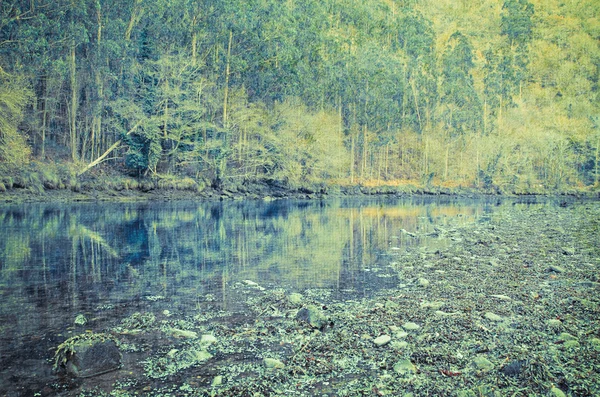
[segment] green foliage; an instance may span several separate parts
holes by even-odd
[[[559,170],[566,184],[597,182],[595,128],[589,118],[599,111],[597,69],[599,54],[596,1],[586,0],[575,4],[561,4],[556,0],[532,2],[525,0],[487,0],[474,3],[424,0],[355,2],[350,0],[294,1],[261,0],[214,2],[206,0],[99,1],[89,0],[43,2],[34,8],[30,2],[8,0],[0,8],[0,161],[14,168],[26,164],[33,153],[39,160],[72,157],[89,164],[111,149],[103,161],[116,168],[124,164],[132,175],[176,174],[219,187],[242,180],[273,178],[298,183],[324,183],[335,180],[377,179],[377,183],[399,179],[425,180],[432,174],[467,183],[478,183],[479,173],[501,146],[520,149],[506,151],[493,179],[511,178],[512,167],[519,168],[520,180],[556,185],[549,169]],[[76,186],[78,182],[41,173],[39,182],[47,188],[63,185]],[[556,133],[562,137],[543,146],[537,136]],[[529,141],[517,138],[525,133],[536,137]],[[516,159],[515,152],[528,157]],[[477,159],[468,164],[464,157]]]
[[[443,65],[442,101],[446,106],[445,112],[446,125],[457,134],[476,133],[481,129],[481,107],[471,74],[471,70],[474,66],[473,59],[473,50],[468,38],[459,32],[455,32],[450,38],[442,61]]]
[[[506,0],[503,5],[503,10],[504,10],[501,21],[501,34],[505,35],[509,38],[511,45],[515,44],[520,45],[524,44],[531,40],[531,38],[533,31],[533,23],[531,19],[534,13],[534,6],[526,0]]]

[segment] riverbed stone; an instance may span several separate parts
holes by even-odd
[[[566,349],[575,349],[580,347],[580,345],[579,341],[575,340],[569,340],[564,342],[563,347]]]
[[[566,395],[563,391],[558,388],[554,386],[550,389],[550,394],[554,397],[566,397]]]
[[[265,358],[264,357],[263,362],[266,368],[273,369],[281,369],[285,368],[285,364],[279,360],[278,359],[270,358]]]
[[[72,346],[70,354],[65,364],[66,371],[72,376],[83,378],[91,377],[99,375],[119,369],[121,365],[122,356],[116,344],[113,340],[83,340],[79,341]]]
[[[403,376],[408,375],[416,374],[417,370],[415,366],[410,360],[406,359],[401,359],[395,364],[393,368],[395,372]]]
[[[578,340],[578,338],[566,332],[564,332],[559,335],[559,340],[567,342],[566,341]]]
[[[507,376],[517,377],[518,376],[522,373],[524,367],[527,363],[527,361],[525,360],[515,360],[505,365],[501,370],[502,373]]]
[[[394,334],[395,338],[401,339],[407,337],[408,335],[409,334],[405,331],[401,329],[399,330],[397,330]]]
[[[377,346],[383,346],[390,342],[391,338],[389,335],[381,335],[373,340],[373,343]]]
[[[562,321],[558,319],[550,319],[546,321],[546,325],[551,329],[560,329],[562,326]]]
[[[505,295],[499,294],[493,294],[495,295],[490,295],[490,296],[500,300],[506,301],[510,301],[513,299],[510,297]]]
[[[183,330],[175,328],[168,328],[168,333],[174,337],[178,338],[189,339],[195,339],[199,336],[196,332],[188,330]]]
[[[74,321],[74,324],[80,326],[81,326],[85,325],[88,321],[86,317],[82,314],[78,314],[80,315],[77,315]]]
[[[486,357],[482,356],[477,356],[473,361],[474,366],[479,370],[484,371],[489,371],[493,369],[494,367],[493,363],[490,362]]]
[[[403,340],[401,341],[392,341],[390,344],[391,347],[397,350],[402,350],[408,347],[408,342]]]
[[[397,303],[391,300],[387,300],[385,304],[385,309],[389,309],[387,310],[393,309],[391,310],[399,308],[400,305]]]
[[[428,279],[424,278],[419,278],[418,280],[418,284],[423,287],[428,287],[430,285],[430,281]]]
[[[455,317],[460,315],[462,313],[458,312],[445,312],[440,310],[436,310],[438,311],[435,311],[435,315],[439,317]]]
[[[433,310],[439,310],[444,304],[444,302],[440,301],[423,301],[420,306],[422,307],[420,308],[429,308]]]
[[[485,318],[490,320],[493,321],[498,322],[503,321],[503,317],[496,314],[492,312],[486,312],[484,315]]]
[[[592,347],[596,350],[600,350],[600,338],[597,338],[596,337],[589,339],[589,342]]]
[[[421,327],[419,325],[413,322],[407,322],[401,326],[406,330],[417,330]]]
[[[205,334],[201,336],[200,342],[201,346],[206,347],[207,347],[215,343],[217,343],[217,339],[214,335],[210,334]]]
[[[313,305],[309,305],[299,310],[296,316],[297,320],[308,323],[312,327],[318,329],[322,329],[328,324],[329,320],[322,312],[319,308]]]
[[[294,305],[300,305],[302,302],[304,298],[302,294],[298,293],[291,293],[290,295],[289,293],[288,300],[289,302]]]

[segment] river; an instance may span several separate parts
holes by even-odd
[[[393,269],[394,256],[408,250],[432,251],[443,247],[449,242],[440,236],[440,231],[488,220],[498,206],[515,205],[494,199],[482,200],[447,198],[414,197],[399,199],[336,199],[320,201],[268,201],[112,203],[30,204],[0,206],[0,395],[33,395],[55,378],[50,371],[53,349],[68,337],[82,332],[107,329],[133,313],[143,311],[176,313],[182,317],[197,312],[208,296],[222,310],[234,310],[238,302],[235,294],[230,293],[232,287],[250,281],[265,289],[281,288],[287,292],[317,290],[329,291],[331,299],[368,296],[379,289],[393,287],[403,282]],[[79,326],[74,323],[80,314],[87,322]]]

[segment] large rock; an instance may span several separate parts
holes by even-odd
[[[90,334],[71,338],[64,342],[57,350],[55,358],[55,368],[60,371],[66,371],[70,376],[83,378],[96,376],[119,369],[122,365],[121,361],[122,357],[121,353],[113,340],[98,334]]]
[[[326,327],[329,323],[329,319],[324,315],[320,309],[313,305],[309,305],[299,310],[296,316],[297,320],[307,323],[314,328],[318,329],[322,329]]]

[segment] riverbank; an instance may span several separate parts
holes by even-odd
[[[537,184],[503,186],[439,180],[432,178],[425,182],[414,180],[402,180],[396,181],[374,180],[354,182],[347,180],[300,184],[268,179],[245,180],[209,181],[199,176],[195,178],[166,174],[158,174],[142,177],[134,177],[110,168],[98,167],[78,176],[73,164],[32,162],[26,169],[10,170],[0,167],[0,202],[39,202],[116,201],[233,200],[282,199],[286,198],[305,199],[317,199],[329,197],[365,196],[448,195],[471,197],[482,196],[565,196],[585,198],[600,198],[600,189],[592,186],[576,186],[566,185],[560,188],[553,188]]]
[[[372,184],[367,185],[359,184],[353,185],[347,184],[292,186],[276,181],[257,181],[236,185],[229,185],[217,188],[203,185],[189,179],[162,178],[139,181],[132,178],[118,178],[114,179],[89,179],[72,185],[20,182],[0,189],[0,203],[43,202],[132,201],[153,201],[198,200],[210,201],[225,200],[264,200],[287,199],[316,199],[342,197],[401,196],[417,195],[436,196],[455,196],[470,197],[489,196],[508,197],[545,196],[583,198],[600,198],[600,191],[587,188],[574,188],[559,190],[539,189],[523,189],[503,190],[497,187],[487,189],[464,186],[422,186],[418,184],[405,183],[400,185]]]

